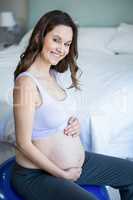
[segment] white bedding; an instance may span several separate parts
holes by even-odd
[[[21,52],[19,46],[12,46],[3,50],[4,51],[0,51],[0,140],[3,140],[4,136],[4,132],[7,122],[9,119],[11,114],[12,106],[12,97],[13,79],[13,74],[19,59]]]
[[[114,92],[114,89],[117,90],[122,87],[122,84],[124,86],[127,79],[128,81],[128,78],[131,82],[131,78],[133,71],[133,55],[128,54],[126,55],[110,55],[95,51],[81,51],[79,56],[78,63],[78,64],[83,71],[83,75],[81,79],[84,86],[87,91],[89,92],[88,97],[89,102],[89,106],[90,108],[92,103],[93,104],[95,100],[99,100],[108,93],[113,92]],[[88,83],[87,85],[84,83]]]
[[[89,53],[82,52],[81,57],[81,62],[79,59],[79,64],[81,63],[83,70],[85,64],[85,75],[83,78],[82,79],[84,83],[88,82],[88,85],[85,85],[86,95],[83,91],[82,101],[87,98],[83,104],[86,111],[88,106],[91,117],[92,127],[93,149],[96,152],[108,154],[121,157],[133,157],[132,145],[133,143],[133,134],[132,136],[133,128],[133,108],[132,104],[133,100],[133,55],[113,55],[101,54],[94,52]],[[85,81],[85,76],[87,80],[89,81]]]
[[[133,77],[133,54],[129,54],[115,55],[111,53],[106,53],[104,49],[104,51],[97,50],[88,50],[91,48],[79,48],[79,55],[78,64],[83,72],[81,79],[81,92],[76,92],[73,90],[70,92],[74,95],[78,105],[78,111],[86,116],[91,117],[91,122],[92,150],[98,152],[112,155],[122,157],[133,157],[133,152],[132,148],[133,138],[132,134],[133,130],[133,108],[132,104],[133,100]],[[23,46],[22,44],[18,46],[13,46],[3,52],[0,51],[0,120],[0,139],[7,139],[12,141],[13,138],[11,136],[13,129],[11,121],[11,117],[12,107],[11,103],[12,101],[13,73],[16,67],[19,57],[23,50]],[[67,73],[61,75],[57,74],[58,80],[61,85],[68,86],[68,82],[70,82],[69,76],[69,72],[65,72]],[[82,130],[85,130],[83,126],[82,124]],[[88,135],[84,138],[87,140]]]

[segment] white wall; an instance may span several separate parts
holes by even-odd
[[[29,13],[28,24],[29,27],[33,27],[39,18],[39,17],[45,13],[50,10],[56,9],[60,9],[65,11],[69,13],[79,24],[81,26],[117,26],[122,22],[133,23],[133,0],[28,0]]]

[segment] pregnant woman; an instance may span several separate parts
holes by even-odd
[[[28,45],[25,51],[21,56],[20,61],[15,72],[15,81],[13,97],[14,101],[14,113],[16,137],[16,162],[13,168],[11,181],[14,188],[19,195],[25,200],[60,200],[64,199],[73,200],[93,200],[97,199],[78,185],[85,184],[108,185],[119,189],[122,200],[133,200],[133,163],[125,160],[87,152],[85,152],[80,140],[80,125],[76,115],[76,106],[74,101],[67,91],[60,86],[56,80],[55,71],[62,73],[70,68],[72,83],[68,89],[71,89],[72,87],[79,88],[77,77],[78,66],[76,64],[77,54],[77,28],[70,15],[61,11],[55,10],[47,13],[39,20],[33,31]]]

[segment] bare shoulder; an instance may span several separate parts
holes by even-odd
[[[15,82],[15,87],[26,88],[24,89],[28,88],[27,89],[29,88],[34,89],[35,88],[35,84],[31,78],[27,76],[22,76],[18,78],[17,78]]]
[[[28,104],[35,102],[36,84],[35,86],[35,84],[31,78],[27,76],[22,76],[16,79],[13,91],[13,98],[16,103],[16,101],[18,102],[23,101],[23,103],[26,102]]]

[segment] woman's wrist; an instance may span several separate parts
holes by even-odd
[[[66,173],[65,170],[62,169],[57,167],[57,169],[54,169],[56,170],[51,173],[51,174],[57,177],[60,177],[65,178],[66,177]]]
[[[66,174],[65,170],[62,170],[61,177],[66,179]]]

